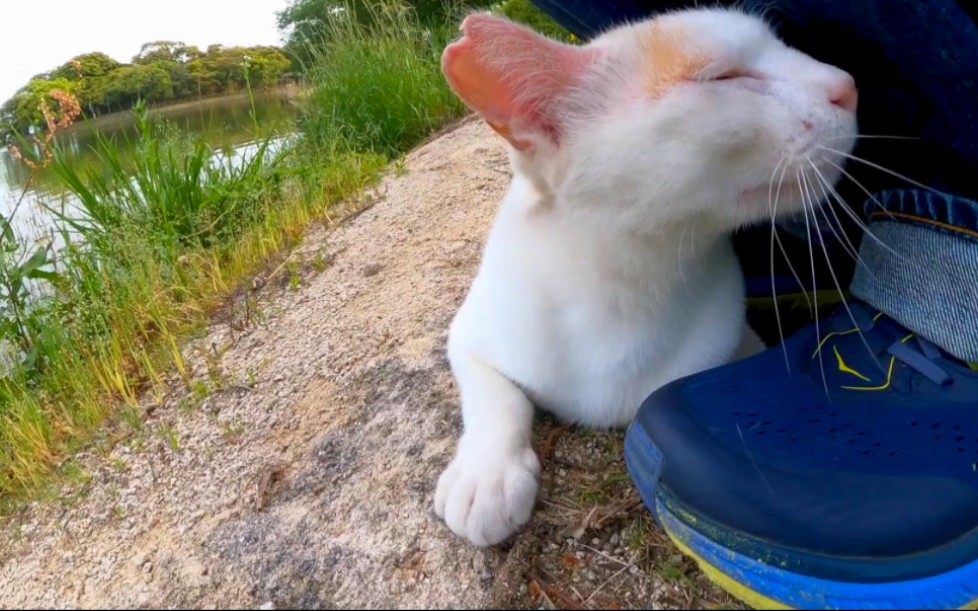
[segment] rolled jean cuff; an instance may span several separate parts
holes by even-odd
[[[867,204],[868,232],[863,236],[859,254],[864,264],[858,267],[851,286],[854,295],[956,357],[970,363],[978,363],[978,202],[959,197],[926,191],[908,189],[882,192]]]

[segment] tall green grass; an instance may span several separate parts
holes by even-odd
[[[312,143],[321,146],[342,142],[358,151],[369,151],[392,158],[413,146],[445,123],[463,115],[466,109],[448,87],[441,72],[441,55],[445,46],[458,32],[457,18],[462,9],[446,9],[444,21],[421,25],[410,9],[400,3],[388,2],[374,5],[366,17],[349,11],[335,13],[329,17],[329,36],[325,43],[313,49],[309,74],[313,84],[300,127]]]
[[[168,371],[186,372],[179,346],[258,271],[277,264],[310,222],[327,214],[331,205],[358,192],[377,178],[388,162],[432,131],[461,114],[438,72],[439,41],[405,7],[392,5],[380,10],[371,26],[358,26],[337,16],[333,36],[320,48],[309,74],[313,85],[299,123],[299,137],[272,156],[269,139],[262,139],[246,159],[224,159],[204,141],[189,142],[173,138],[137,108],[135,115],[140,142],[133,155],[122,157],[118,144],[105,136],[95,138],[96,167],[79,168],[58,152],[51,169],[59,182],[78,200],[78,207],[62,211],[56,226],[67,246],[57,254],[56,269],[33,302],[22,333],[39,356],[31,364],[19,363],[0,382],[0,496],[7,498],[36,489],[71,450],[128,407],[138,406],[149,390],[161,393]]]
[[[509,0],[498,7],[499,13],[516,22],[521,23],[553,39],[568,42],[579,42],[579,39],[566,30],[528,0]]]
[[[132,413],[147,397],[161,397],[170,372],[177,372],[190,384],[180,345],[260,271],[278,263],[311,222],[328,214],[330,206],[374,182],[386,165],[441,127],[462,116],[466,110],[449,89],[439,67],[443,48],[457,33],[461,10],[446,8],[443,20],[420,19],[399,0],[377,2],[366,19],[349,11],[332,14],[328,38],[314,45],[296,137],[274,155],[270,138],[262,137],[246,159],[227,159],[203,141],[192,141],[149,119],[143,107],[133,111],[140,145],[124,157],[117,142],[101,135],[95,139],[96,166],[85,169],[73,165],[66,154],[56,153],[52,170],[58,182],[78,200],[78,207],[60,211],[56,229],[67,246],[57,254],[55,267],[42,269],[12,253],[7,225],[0,222],[0,279],[29,278],[40,284],[28,311],[0,307],[0,326],[10,344],[33,357],[14,363],[0,380],[0,502],[38,489],[66,455],[122,413]]]

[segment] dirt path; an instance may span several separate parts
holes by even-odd
[[[510,605],[527,608],[651,608],[727,604],[654,530],[623,470],[621,436],[559,429],[545,422],[537,429],[544,466],[541,501],[532,524],[504,549],[477,551],[453,536],[433,515],[431,499],[437,476],[450,458],[460,426],[456,393],[443,352],[447,328],[477,268],[483,240],[510,176],[501,142],[483,124],[470,120],[410,155],[404,176],[387,178],[377,191],[375,205],[334,229],[314,228],[288,264],[258,290],[248,308],[215,325],[185,352],[193,378],[190,389],[177,378],[165,401],[122,443],[78,457],[74,480],[53,499],[27,508],[6,526],[0,553],[0,606],[7,608],[221,608],[236,607],[471,608]]]

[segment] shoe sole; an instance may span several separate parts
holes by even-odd
[[[824,580],[786,571],[724,548],[692,528],[667,506],[659,492],[662,466],[660,453],[640,424],[636,423],[627,432],[625,447],[625,462],[634,484],[659,525],[682,553],[694,560],[710,580],[739,600],[758,609],[978,609],[978,559],[953,571],[914,581],[864,584]]]

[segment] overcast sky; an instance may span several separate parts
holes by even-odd
[[[204,47],[210,44],[239,45],[281,44],[274,13],[286,7],[287,0],[78,0],[0,0],[0,20],[3,24],[0,40],[0,103],[6,100],[35,74],[48,71],[79,54],[100,50],[120,62],[129,62],[146,41],[173,40]]]

